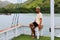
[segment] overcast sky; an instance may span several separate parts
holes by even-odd
[[[3,1],[8,1],[14,3],[18,3],[16,2],[22,3],[28,0],[0,0]]]

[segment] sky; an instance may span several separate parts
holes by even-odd
[[[23,3],[28,0],[0,0],[3,1],[8,1],[12,3],[18,3],[16,2],[21,3]]]

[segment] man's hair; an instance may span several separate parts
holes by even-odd
[[[39,5],[38,7],[37,5],[36,9],[40,9]]]

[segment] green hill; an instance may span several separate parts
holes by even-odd
[[[50,1],[48,0],[33,0],[33,1],[24,5],[26,8],[33,8],[37,6],[43,7],[42,6],[46,7],[50,7]],[[43,3],[43,1],[44,1],[44,2]]]
[[[5,13],[9,12],[10,13],[35,13],[35,8],[36,6],[40,6],[41,10],[41,12],[46,13],[50,13],[50,0],[29,0],[23,3],[16,4],[12,4],[12,3],[2,8],[0,8],[0,12],[4,12]],[[60,11],[58,11],[60,8],[60,0],[55,0],[55,13],[60,13]]]
[[[55,0],[55,13],[60,13],[60,10],[59,12],[60,8],[60,0]]]
[[[41,7],[41,11],[44,13],[49,13],[50,11],[50,0],[34,0],[30,1],[30,0],[29,1],[20,5],[20,7],[23,9],[19,11],[23,12],[21,13],[26,12],[33,12],[34,13],[35,12],[35,8],[36,6],[40,6]],[[25,10],[25,11],[24,12],[24,10]]]

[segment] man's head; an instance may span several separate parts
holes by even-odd
[[[36,8],[36,12],[39,13],[40,11],[40,7],[38,5]]]

